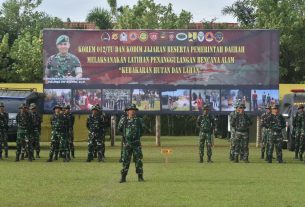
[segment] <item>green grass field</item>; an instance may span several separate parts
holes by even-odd
[[[119,184],[121,165],[118,161],[120,152],[119,146],[110,147],[107,141],[106,158],[106,163],[99,163],[95,161],[91,163],[86,163],[86,143],[77,143],[76,158],[68,164],[58,160],[52,163],[46,163],[48,152],[47,143],[43,143],[42,159],[31,162],[26,161],[14,162],[15,150],[10,150],[9,159],[0,160],[0,206],[11,207],[27,206],[36,207],[108,206],[119,207],[130,206],[165,207],[180,207],[201,206],[218,207],[229,206],[234,207],[241,206],[249,206],[300,207],[305,206],[305,164],[293,159],[293,153],[284,150],[284,164],[267,164],[259,158],[259,149],[251,147],[250,152],[250,163],[231,163],[228,159],[228,149],[229,143],[225,140],[216,139],[213,154],[214,164],[198,163],[197,137],[162,137],[162,148],[171,148],[173,152],[169,159],[169,163],[165,164],[163,155],[161,155],[159,147],[155,147],[153,137],[143,137],[144,167],[144,177],[146,182],[138,183],[134,165],[131,165],[126,184]]]

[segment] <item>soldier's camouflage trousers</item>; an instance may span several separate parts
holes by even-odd
[[[248,146],[249,142],[249,136],[248,132],[240,132],[236,131],[235,133],[234,144],[234,155],[235,157],[240,155],[241,156],[240,159],[248,159],[249,154],[249,150]]]
[[[295,132],[295,152],[296,154],[300,152],[300,138],[301,134],[300,130],[299,130]]]
[[[233,160],[234,158],[234,144],[235,134],[235,130],[231,128],[231,132],[230,143],[230,150],[229,154],[230,160]]]
[[[268,150],[267,154],[269,159],[272,159],[274,148],[275,148],[277,159],[278,161],[282,160],[282,140],[283,142],[282,132],[271,132],[271,136],[270,137],[268,146]]]
[[[64,157],[65,158],[69,151],[68,150],[68,139],[64,132],[58,131],[52,131],[51,136],[52,134],[51,138],[50,149],[50,155],[49,153],[50,158],[53,158],[54,153],[57,154],[59,153],[57,152],[62,152]]]
[[[305,150],[305,134],[301,134],[300,138],[299,153],[300,158],[303,158],[303,154]]]
[[[20,155],[25,153],[26,152],[30,153],[28,154],[29,159],[32,159],[33,157],[33,141],[31,138],[29,131],[25,129],[22,129],[18,128],[17,131],[16,148],[16,158],[20,159],[19,158]]]
[[[269,139],[270,135],[270,129],[262,128],[262,137],[261,146],[261,150],[262,154],[265,154],[267,152],[268,148]]]
[[[103,149],[104,141],[103,137],[104,137],[102,133],[96,132],[90,132],[89,130],[88,141],[88,160],[93,160],[94,156],[94,152],[96,149],[98,160],[102,160],[103,158]]]
[[[32,137],[33,142],[33,146],[34,150],[38,153],[40,152],[40,133],[38,129],[34,129],[31,135]]]
[[[7,133],[5,129],[0,129],[0,160],[2,157],[2,152],[4,147],[5,153],[6,158],[8,154],[8,141],[7,143],[8,139],[7,141],[8,137],[7,139]]]
[[[137,174],[143,174],[143,163],[142,161],[143,157],[141,145],[129,145],[124,143],[123,150],[123,158],[122,156],[123,169],[121,170],[121,174],[123,175],[127,175],[129,168],[131,160],[132,155],[134,156],[136,171]]]
[[[212,136],[210,132],[206,133],[202,132],[200,132],[199,137],[199,154],[201,159],[204,155],[204,147],[206,143],[207,151],[207,156],[210,158],[212,155]]]

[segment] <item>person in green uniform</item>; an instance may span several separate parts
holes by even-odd
[[[66,35],[61,35],[57,38],[56,43],[56,45],[59,52],[56,54],[48,58],[45,73],[46,78],[70,78],[72,77],[77,78],[81,78],[83,73],[80,61],[76,56],[70,53],[69,54],[70,42],[69,37]]]
[[[41,116],[37,111],[36,105],[35,103],[31,103],[30,106],[30,112],[32,120],[32,126],[31,135],[33,142],[33,147],[36,152],[36,158],[40,158],[40,139],[41,127],[41,123],[42,121]]]
[[[141,137],[143,133],[143,128],[144,128],[142,119],[136,116],[136,111],[139,111],[134,103],[125,108],[127,115],[122,117],[121,118],[118,125],[118,130],[122,132],[124,137],[123,144],[123,153],[122,162],[123,168],[121,171],[121,178],[120,183],[126,182],[126,177],[128,173],[132,155],[133,155],[135,160],[136,172],[138,175],[138,181],[140,182],[144,181],[143,176],[143,161],[142,163],[143,156],[141,144]]]
[[[270,136],[270,131],[269,126],[268,122],[267,124],[268,118],[271,114],[271,107],[270,105],[266,105],[265,109],[266,111],[261,116],[261,123],[262,133],[261,150],[261,159],[263,159],[265,158],[265,154],[267,154],[268,144],[268,140]],[[266,155],[266,159],[267,161],[267,157]]]

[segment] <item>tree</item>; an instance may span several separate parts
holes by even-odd
[[[111,14],[107,10],[97,7],[93,9],[92,9],[87,16],[86,20],[89,22],[93,23],[100,29],[110,29],[113,27],[112,24],[112,18]]]
[[[9,43],[9,35],[7,34],[5,34],[2,39],[0,46],[0,68],[4,69],[2,70],[3,72],[0,77],[0,82],[5,82],[5,81],[7,78],[9,68],[9,64],[11,61],[9,55],[10,50]]]
[[[224,8],[223,12],[226,14],[231,14],[236,17],[243,27],[248,28],[273,29],[278,29],[280,33],[280,83],[305,83],[305,37],[303,34],[305,30],[305,1],[295,0],[287,0],[283,1],[277,0],[238,0],[231,6]]]

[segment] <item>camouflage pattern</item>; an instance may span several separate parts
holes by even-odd
[[[293,133],[295,140],[295,158],[298,159],[298,156],[300,152],[300,142],[302,133],[304,133],[304,128],[302,127],[302,123],[303,123],[305,118],[304,111],[302,110],[298,110],[298,111],[293,119]]]
[[[143,174],[143,165],[142,161],[143,157],[141,143],[140,139],[142,135],[143,131],[143,122],[141,118],[135,116],[135,117],[131,118],[124,116],[123,115],[119,122],[118,126],[118,130],[122,132],[124,137],[123,144],[123,157],[122,155],[123,168],[121,171],[122,176],[127,175],[131,160],[131,156],[133,155],[135,160],[136,172],[139,176]]]
[[[231,122],[230,120],[230,123],[230,146],[229,157],[232,162],[234,159],[234,147],[235,133],[235,129],[236,128],[232,127]],[[237,112],[236,110],[232,112],[229,115],[231,121],[235,116],[236,116]]]
[[[208,161],[211,161],[212,151],[212,135],[215,125],[213,116],[209,114],[205,114],[200,116],[197,118],[197,125],[200,129],[199,138],[199,150],[200,162],[203,162],[204,152],[204,146],[206,143],[207,148],[207,151]]]
[[[105,126],[104,120],[100,114],[98,113],[89,115],[89,117],[87,119],[87,127],[89,131],[88,140],[88,157],[87,161],[89,162],[93,160],[94,159],[94,155],[95,147],[97,152],[98,161],[103,161],[103,155],[104,137],[105,132],[104,131],[104,124]]]
[[[81,64],[78,58],[74,55],[70,53],[68,53],[65,55],[59,54],[54,55],[50,57],[49,58],[47,62],[46,74],[48,78],[61,78],[72,77],[76,77],[76,76],[78,72],[82,72]]]
[[[269,141],[269,137],[271,136],[268,122],[268,118],[271,114],[271,112],[266,112],[261,115],[261,124],[262,132],[261,149],[261,159],[264,159],[265,154],[267,154],[268,145]]]
[[[17,117],[16,115],[17,129],[16,149],[16,161],[19,161],[21,153],[23,156],[25,152],[28,152],[28,157],[29,161],[32,161],[33,159],[33,141],[30,133],[31,133],[32,120],[31,116],[29,112],[24,111],[22,112],[18,112]]]
[[[297,154],[298,152],[298,157],[300,161],[303,161],[303,156],[305,148],[305,112],[298,114],[298,118],[297,129],[299,141],[299,146],[298,151],[296,148],[295,150]]]
[[[74,115],[70,112],[64,114],[66,118],[68,123],[67,132],[67,136],[69,144],[68,145],[69,151],[69,155],[71,152],[71,155],[74,159],[75,155],[74,140],[74,127],[75,119]]]
[[[249,143],[249,127],[251,126],[252,122],[249,116],[245,113],[237,113],[230,121],[231,126],[234,128],[235,132],[235,136],[233,141],[234,149],[234,159],[237,163],[238,162],[239,154],[241,160],[248,161],[249,151],[248,145]]]
[[[30,112],[30,113],[32,121],[31,130],[31,138],[33,141],[33,150],[37,151],[36,152],[36,157],[39,157],[40,149],[40,141],[41,125],[42,119],[40,115],[35,111],[34,111]]]
[[[66,117],[65,117],[63,113],[56,114],[54,113],[51,118],[51,130],[52,128],[51,137],[51,138],[49,158],[48,162],[53,160],[53,156],[55,153],[55,159],[58,154],[60,151],[63,158],[63,161],[69,161],[68,155],[69,151],[69,146],[68,148],[69,143],[67,135],[68,127],[68,121]]]
[[[4,112],[0,112],[0,159],[2,159],[2,148],[4,148],[5,152],[5,156],[7,159],[8,155],[8,149],[7,138],[8,122],[8,113]]]
[[[277,159],[279,162],[283,162],[282,153],[282,143],[283,139],[282,130],[286,127],[286,123],[284,118],[282,115],[278,114],[279,115],[271,114],[267,120],[269,124],[269,128],[271,131],[271,135],[269,140],[267,158],[268,156],[268,162],[271,163],[272,161],[274,147],[276,149],[276,153]]]

